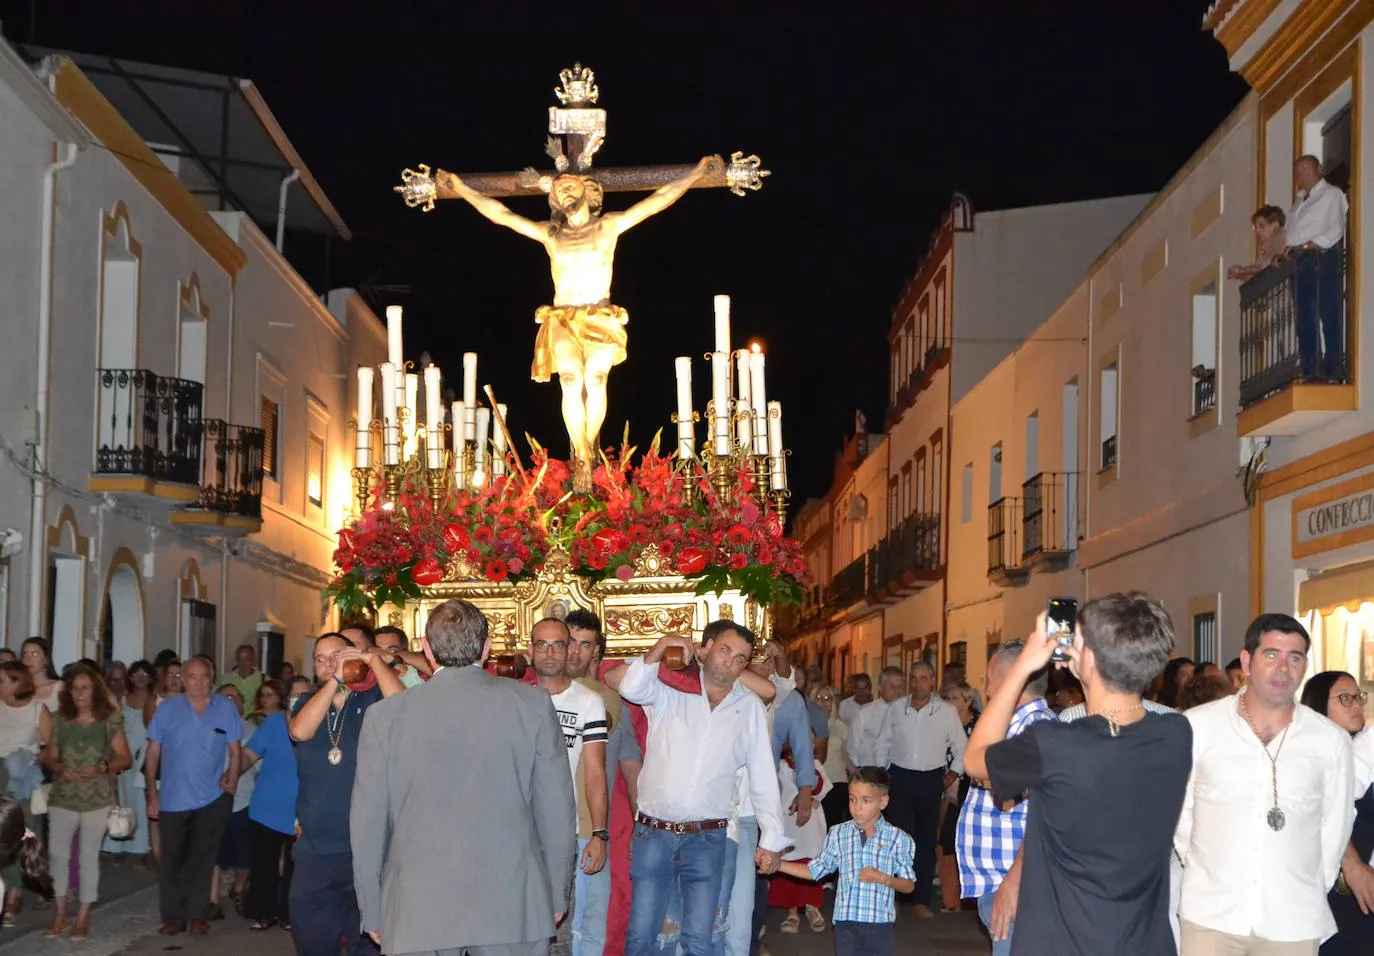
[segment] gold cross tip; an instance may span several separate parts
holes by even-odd
[[[771,175],[771,171],[762,167],[760,157],[756,155],[746,155],[741,151],[735,151],[731,156],[730,162],[726,170],[726,186],[735,196],[744,197],[748,191],[759,191],[763,186],[763,180]]]
[[[420,209],[424,212],[432,211],[437,197],[437,187],[430,166],[420,163],[418,170],[407,168],[402,171],[402,184],[392,188],[401,195],[407,207]]]
[[[565,69],[560,72],[560,87],[555,89],[555,94],[562,105],[575,104],[595,104],[599,97],[599,89],[596,83],[594,72],[589,68],[582,66],[579,61],[570,69]]]

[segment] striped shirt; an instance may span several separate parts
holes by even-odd
[[[552,696],[552,702],[564,735],[568,753],[570,769],[575,783],[583,748],[585,744],[606,744],[609,737],[604,699],[598,693],[573,680],[564,691]]]
[[[1069,723],[1082,719],[1087,716],[1086,703],[1080,703],[1067,708],[1058,715],[1060,722]],[[1141,703],[1145,711],[1149,713],[1168,714],[1176,713],[1173,709],[1167,706],[1148,699],[1142,699]]]
[[[992,792],[976,784],[971,785],[958,819],[956,839],[956,851],[962,897],[977,898],[997,889],[1013,864],[1024,838],[1028,808],[1026,799],[1019,800],[1010,809],[1002,810],[995,801]],[[1055,715],[1041,698],[1019,706],[1014,712],[1006,735],[1008,739],[1019,735],[1036,722],[1056,719]]]
[[[814,880],[819,880],[831,872],[839,872],[832,922],[895,923],[894,889],[881,884],[861,882],[860,873],[864,867],[872,867],[897,878],[914,880],[914,844],[910,836],[878,816],[873,837],[867,837],[855,822],[850,820],[829,829],[820,855],[810,860],[808,865]]]

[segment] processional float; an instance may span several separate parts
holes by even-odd
[[[593,72],[579,65],[563,72],[549,116],[548,152],[555,170],[458,175],[424,165],[403,171],[399,192],[408,206],[431,212],[438,201],[461,198],[490,220],[544,245],[550,259],[555,301],[538,309],[533,380],[559,379],[571,458],[559,461],[528,435],[530,462],[523,461],[503,405],[487,385],[479,395],[476,353],[464,353],[460,400],[444,401],[442,372],[433,364],[415,373],[403,359],[401,308],[387,308],[388,362],[359,370],[355,478],[357,514],[339,533],[335,577],[327,592],[345,618],[375,614],[412,635],[423,633],[428,611],[451,597],[469,600],[487,614],[496,653],[521,648],[534,622],[582,606],[603,617],[609,657],[637,653],[664,634],[696,634],[712,619],[729,618],[769,635],[772,606],[799,601],[808,574],[797,543],[784,535],[789,494],[780,402],[766,400],[765,357],[760,347],[732,349],[729,296],[715,297],[715,342],[708,358],[713,388],[703,416],[693,410],[690,355],[676,358],[676,441],[671,454],[660,454],[657,438],[637,461],[628,443],[604,450],[598,440],[606,409],[606,375],[627,358],[627,313],[610,299],[614,246],[622,233],[697,188],[726,188],[739,197],[760,189],[769,174],[756,155],[707,156],[695,165],[593,168],[593,158],[605,140],[606,118]],[[551,209],[548,221],[526,220],[497,199],[544,195]],[[603,211],[605,192],[651,192],[624,212]],[[708,435],[698,451],[695,424],[705,418]],[[423,380],[425,417],[418,421]]]

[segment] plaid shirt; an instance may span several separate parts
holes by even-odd
[[[813,879],[817,880],[836,870],[839,876],[831,922],[895,923],[894,889],[881,884],[861,882],[860,871],[868,865],[895,877],[914,880],[914,844],[910,836],[878,816],[873,837],[866,839],[857,824],[851,820],[830,828],[820,855],[808,862]]]
[[[990,791],[975,784],[970,787],[957,823],[956,849],[962,897],[977,898],[997,889],[1013,864],[1024,838],[1028,808],[1026,800],[1020,800],[1009,810],[1000,810]],[[1014,712],[1006,738],[1016,737],[1034,722],[1058,719],[1042,698],[1021,706]]]

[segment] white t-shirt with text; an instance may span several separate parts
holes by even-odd
[[[575,782],[583,746],[588,743],[606,743],[609,737],[604,701],[600,694],[573,680],[565,691],[551,697],[567,746],[570,770]]]

